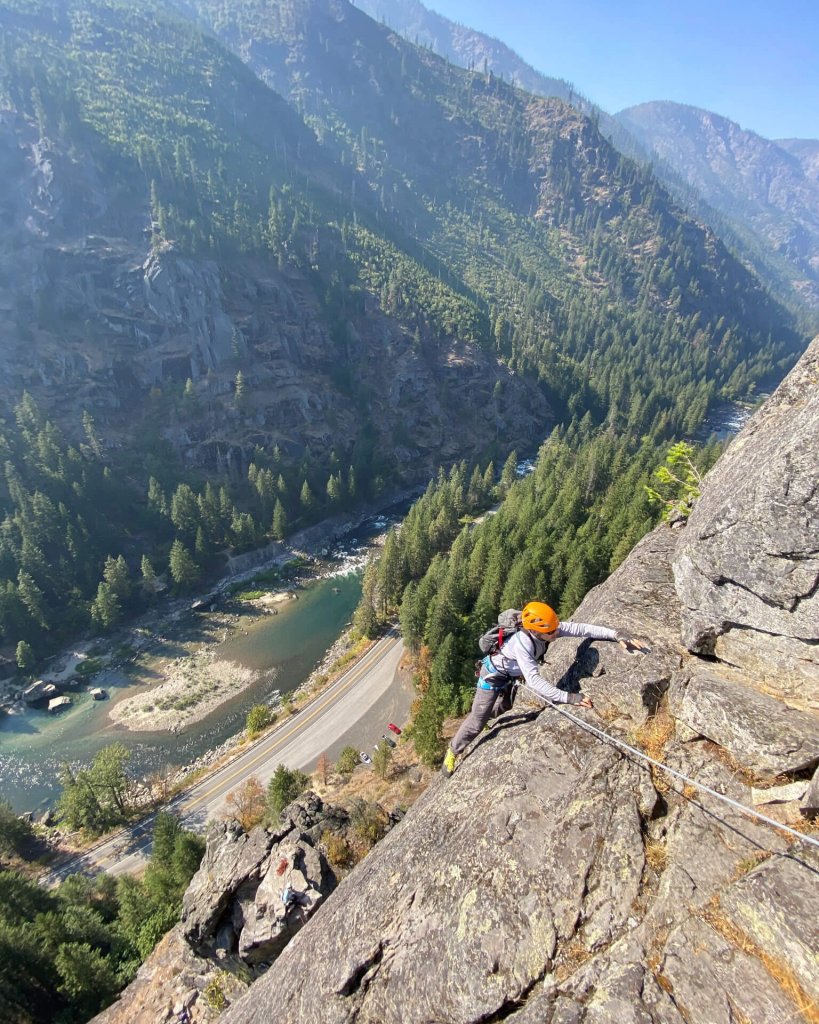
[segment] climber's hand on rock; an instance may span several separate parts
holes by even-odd
[[[642,640],[634,637],[622,631],[617,631],[616,638],[621,647],[628,652],[633,653],[639,652],[647,654],[651,651],[650,647]]]

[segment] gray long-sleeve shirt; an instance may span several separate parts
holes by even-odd
[[[502,649],[490,658],[495,668],[513,678],[523,678],[529,688],[545,699],[563,703],[576,703],[580,698],[580,694],[573,694],[554,686],[541,676],[538,669],[538,658],[542,655],[546,642],[537,640],[524,630],[520,630],[503,643]],[[567,636],[606,640],[616,640],[616,631],[608,628],[579,622],[566,621],[561,622],[555,638]]]

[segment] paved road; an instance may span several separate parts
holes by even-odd
[[[342,747],[353,740],[363,748],[377,742],[387,723],[395,718],[406,719],[411,696],[402,690],[394,677],[404,648],[399,635],[392,630],[328,689],[232,761],[171,801],[167,809],[178,815],[187,828],[203,833],[207,821],[217,816],[224,808],[226,795],[253,774],[265,787],[280,763],[292,769],[311,770],[323,751],[333,759]],[[114,875],[136,871],[144,867],[150,850],[154,819],[150,816],[132,827],[121,830],[82,854],[68,861],[43,879],[44,884],[54,885],[71,873],[104,870]]]

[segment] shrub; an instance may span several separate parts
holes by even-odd
[[[265,705],[255,705],[249,711],[246,717],[245,727],[249,738],[252,739],[267,728],[273,721],[275,717],[270,708]]]
[[[343,776],[349,777],[355,769],[359,762],[359,754],[353,747],[348,745],[343,748],[339,755],[336,765],[336,770]]]
[[[304,791],[309,783],[309,776],[296,769],[288,769],[284,764],[279,764],[268,786],[266,803],[268,819],[274,824],[278,824],[280,812]]]
[[[332,867],[342,869],[351,868],[357,863],[358,857],[343,834],[336,832],[327,831],[322,834],[321,841],[324,847],[327,859]]]

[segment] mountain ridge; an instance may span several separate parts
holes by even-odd
[[[653,146],[650,138],[627,124],[622,117],[606,112],[587,99],[569,83],[548,76],[533,68],[502,42],[443,17],[415,0],[362,0],[359,6],[376,18],[380,18],[407,37],[436,49],[448,58],[468,68],[484,66],[503,75],[515,84],[537,95],[558,96],[596,120],[604,133],[618,150],[641,163],[653,165],[655,172],[683,208],[699,220],[710,225],[730,246],[734,252],[758,273],[783,301],[799,311],[811,329],[815,329],[817,302],[814,287],[794,289],[792,279],[802,273],[791,259],[776,250],[777,242],[758,230],[751,230],[741,217],[734,217],[721,199],[702,192],[680,167]]]
[[[729,119],[697,107],[667,102],[654,102],[639,105],[620,112],[615,117],[703,195],[707,202],[738,224],[745,219],[792,268],[793,287],[816,308],[819,293],[819,192],[816,181],[788,149],[742,128]]]

